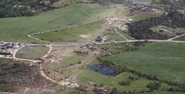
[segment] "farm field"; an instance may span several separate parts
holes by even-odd
[[[19,58],[30,59],[35,60],[41,58],[42,58],[43,55],[44,57],[45,53],[46,55],[49,49],[49,47],[25,47],[21,49],[16,53],[16,57]]]
[[[93,21],[98,20],[98,16],[101,20],[102,19],[107,15],[111,14],[112,12],[116,10],[117,9],[110,9],[104,10],[109,6],[113,6],[113,4],[110,4],[105,6],[101,6],[97,5],[98,6],[93,7],[87,4],[75,4],[62,8],[56,9],[52,11],[50,11],[44,12],[32,17],[25,17],[7,18],[1,18],[0,21],[0,31],[1,35],[0,36],[0,40],[9,41],[29,42],[32,42],[37,41],[28,37],[27,35],[33,33],[46,31],[51,30],[58,28],[62,28],[68,26],[73,26],[77,24],[82,24]],[[120,5],[115,5],[118,6],[122,6]]]
[[[136,51],[128,52],[123,53],[106,57],[103,59],[111,60],[116,63],[122,65],[127,66],[133,69],[141,71],[148,74],[157,75],[160,79],[164,79],[167,80],[181,83],[185,83],[185,76],[184,78],[185,68],[184,70],[185,65],[184,52],[184,48],[185,44],[177,43],[163,43],[153,42],[155,43],[148,44],[144,47]]]

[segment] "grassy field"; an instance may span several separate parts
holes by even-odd
[[[181,37],[174,40],[185,41],[185,36]]]
[[[0,40],[9,41],[31,42],[36,41],[26,36],[31,33],[39,32],[56,29],[56,28],[60,28],[68,26],[72,26],[78,23],[84,23],[96,20],[98,20],[98,17],[100,17],[100,19],[104,18],[104,16],[110,14],[114,9],[109,9],[105,10],[108,6],[112,6],[114,5],[110,4],[107,6],[98,6],[100,5],[94,6],[94,7],[87,4],[75,4],[62,8],[56,9],[52,11],[50,11],[44,12],[32,17],[25,17],[7,18],[1,18],[0,21],[0,31],[1,35],[0,36]]]
[[[147,90],[146,86],[149,82],[153,82],[153,81],[145,79],[146,78],[140,78],[139,80],[131,81],[131,82],[130,86],[122,86],[118,84],[119,82],[124,81],[128,81],[129,76],[136,76],[131,73],[127,72],[122,73],[122,75],[118,77],[112,77],[106,76],[94,71],[90,70],[89,69],[85,67],[82,67],[78,69],[74,69],[74,73],[72,74],[76,74],[80,79],[78,82],[78,84],[83,85],[81,86],[86,86],[88,83],[88,86],[91,82],[92,85],[98,84],[96,85],[104,84],[104,87],[117,88],[119,92],[128,91],[126,92],[131,91],[135,90],[134,89],[138,92],[144,89],[148,91],[148,88]],[[169,87],[167,88],[171,87],[166,84],[162,83],[162,87]],[[70,68],[69,70],[71,70]]]
[[[134,20],[131,21],[135,21],[144,20],[147,18],[156,17],[161,15],[161,14],[153,12],[141,12],[137,14],[135,14],[132,16],[129,17]]]
[[[55,70],[62,71],[68,75],[69,75],[81,78],[78,80],[78,84],[85,88],[88,83],[88,88],[85,89],[90,90],[92,90],[94,86],[94,84],[99,84],[97,85],[104,84],[104,87],[108,87],[112,88],[116,87],[117,88],[119,92],[128,91],[136,89],[138,92],[144,89],[147,90],[146,86],[149,82],[153,82],[153,81],[145,79],[146,78],[141,78],[138,80],[132,81],[130,86],[120,86],[118,83],[121,81],[129,80],[128,77],[131,76],[136,76],[129,72],[124,72],[121,76],[117,77],[111,77],[103,75],[94,71],[90,70],[85,66],[90,63],[93,64],[97,64],[102,63],[94,59],[97,57],[92,54],[86,55],[81,55],[74,53],[75,50],[79,50],[79,46],[72,46],[68,47],[54,47],[50,55],[54,55],[54,58],[52,58],[45,62],[43,66],[44,66],[43,69],[45,69],[49,71],[50,73],[47,75],[51,78],[56,80],[55,76],[61,76],[61,74],[53,71]],[[107,51],[117,52],[121,50],[127,50],[124,48],[128,47],[124,44],[117,44],[117,46],[114,46],[114,44],[109,44],[111,45],[95,45],[92,47],[98,47],[96,48],[100,49],[103,47],[107,47],[110,49]],[[79,61],[83,62],[82,63],[81,65],[77,67],[77,66],[66,68],[61,68],[67,66],[68,66],[71,64],[75,64]],[[161,88],[165,87],[169,88],[171,86],[167,86],[169,85],[163,83]],[[53,60],[63,60],[60,62],[50,62]]]
[[[96,22],[85,25],[79,27],[75,27],[71,29],[66,29],[58,30],[57,32],[53,32],[45,33],[37,35],[34,35],[34,37],[48,41],[61,42],[84,42],[88,40],[90,41],[88,42],[93,41],[94,41],[97,36],[96,37],[89,33],[95,32],[100,30],[101,26],[101,25],[103,21],[99,21],[97,22]],[[84,34],[84,38],[83,36]]]
[[[185,83],[185,64],[185,60],[184,56],[185,52],[184,53],[185,44],[177,43],[153,43],[149,44],[139,50],[130,52],[127,52],[115,55],[110,56],[103,58],[106,59],[111,60],[118,64],[124,65],[136,70],[139,70],[145,73],[146,73],[159,76],[159,78],[167,80],[181,83]]]
[[[122,30],[118,29],[117,31],[128,39],[131,40],[136,39],[133,37],[131,37],[128,30]]]
[[[16,57],[19,58],[31,59],[35,60],[39,58],[42,58],[46,53],[47,55],[47,53],[49,49],[48,47],[25,47],[21,49],[16,53]]]

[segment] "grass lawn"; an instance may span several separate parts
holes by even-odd
[[[114,6],[111,4],[104,6],[97,5],[96,7],[93,7],[87,4],[74,4],[63,8],[56,9],[52,11],[49,11],[41,13],[32,17],[23,17],[1,18],[0,21],[0,31],[1,35],[0,36],[0,40],[9,41],[29,42],[37,41],[28,37],[27,35],[31,33],[41,32],[49,30],[54,30],[52,29],[60,28],[68,26],[72,26],[76,24],[77,23],[81,23],[81,24],[96,20],[98,20],[98,17],[100,17],[100,19],[104,18],[104,16],[108,15],[113,11],[116,9],[110,9],[104,10],[109,6]]]
[[[136,70],[139,70],[145,73],[146,73],[159,76],[159,78],[167,80],[181,83],[185,83],[185,60],[184,56],[185,54],[184,50],[185,48],[185,44],[181,43],[164,43],[153,42],[155,43],[148,44],[144,47],[136,51],[128,52],[123,53],[110,56],[103,58],[106,59],[111,60],[118,64],[124,65]]]
[[[185,36],[181,37],[174,40],[185,41]]]
[[[16,57],[19,58],[31,59],[35,60],[39,58],[42,58],[46,53],[47,55],[47,53],[49,49],[48,47],[25,47],[21,49],[16,53]]]

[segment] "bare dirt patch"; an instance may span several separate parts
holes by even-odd
[[[89,38],[89,35],[82,35],[84,34],[80,35],[80,37],[85,38]]]

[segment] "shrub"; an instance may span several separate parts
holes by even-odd
[[[119,82],[119,85],[125,86],[129,86],[131,83],[131,81],[129,80],[127,81],[125,81]]]

